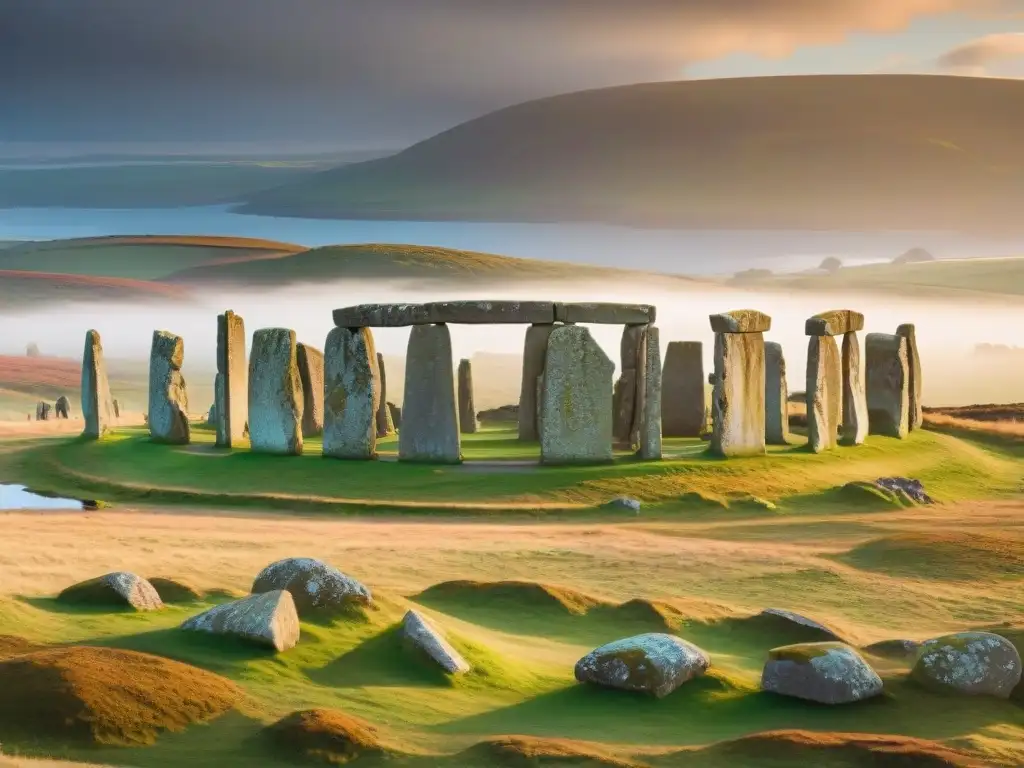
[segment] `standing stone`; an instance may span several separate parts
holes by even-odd
[[[552,324],[535,324],[528,328],[525,335],[522,379],[518,415],[518,440],[534,441],[539,438],[538,420],[539,404],[537,397],[539,379],[543,374],[549,338],[557,326]]]
[[[808,446],[815,453],[836,448],[842,408],[842,374],[839,348],[834,337],[813,335],[809,337],[806,379],[806,395]]]
[[[381,398],[378,359],[372,334],[368,328],[354,329],[335,327],[329,332],[325,345],[323,372],[324,388],[322,392],[324,407],[323,436],[323,455],[342,459],[370,459],[376,457],[377,419]]]
[[[699,437],[705,425],[706,395],[702,342],[673,341],[667,345],[662,378],[662,429],[665,437]]]
[[[615,384],[613,396],[613,410],[614,414],[613,433],[615,438],[632,446],[638,446],[645,407],[645,397],[646,389],[645,378],[647,325],[629,325],[624,328],[620,345],[620,375]]]
[[[712,400],[712,431],[710,448],[713,453],[727,457],[765,454],[765,351],[762,331],[745,332],[716,332]],[[758,313],[753,319],[759,321],[753,327],[763,328],[771,323],[762,321],[763,316]],[[736,318],[737,327],[745,327],[746,317]],[[732,327],[729,323],[720,320],[719,327]],[[716,316],[712,316],[712,328],[716,326]]]
[[[868,433],[869,425],[867,401],[859,341],[856,332],[848,332],[843,335],[842,350],[842,374],[843,380],[842,421],[840,442],[844,445],[863,445]]]
[[[552,332],[549,339],[544,368],[540,414],[541,462],[549,464],[612,461],[612,380],[614,364],[592,338],[588,330],[581,326],[563,326]]]
[[[662,403],[662,387],[660,343],[660,330],[654,326],[648,326],[644,343],[645,355],[645,369],[643,379],[645,383],[645,391],[643,400],[642,419],[639,438],[639,454],[642,459],[653,460],[662,458],[662,425],[661,421]]]
[[[69,401],[66,396],[62,395],[55,401],[55,406],[56,418],[69,419],[70,405]]]
[[[387,395],[386,372],[382,353],[377,353],[377,364],[379,375],[379,405],[376,414],[376,425],[377,437],[385,437],[395,433],[396,426],[393,421],[392,414],[386,399]]]
[[[112,406],[113,414],[115,418],[120,418],[120,411],[119,404],[117,399],[113,399],[111,402]]]
[[[303,343],[298,343],[296,347],[297,361],[302,388],[303,402],[302,433],[304,437],[314,437],[322,434],[324,427],[324,352]]]
[[[96,330],[89,330],[86,334],[83,360],[81,390],[82,411],[84,422],[83,437],[90,439],[98,439],[111,428],[111,423],[116,414],[112,403],[100,336]]]
[[[767,444],[776,445],[787,445],[789,436],[788,399],[788,390],[786,364],[781,344],[774,342],[765,342],[765,435]]]
[[[458,402],[460,431],[464,434],[472,434],[477,432],[478,424],[476,414],[473,387],[471,361],[467,359],[462,359],[459,364],[458,371]]]
[[[386,403],[391,421],[396,431],[400,430],[402,425],[402,411],[401,407],[391,402]]]
[[[301,425],[303,412],[303,399],[301,379],[298,371],[295,331],[281,328],[258,329],[253,335],[248,381],[248,421],[251,449],[255,452],[289,455],[301,455],[303,448]]]
[[[399,460],[414,461],[444,463],[459,463],[461,459],[459,416],[457,407],[450,334],[448,325],[419,325],[413,327],[408,341],[405,381],[404,405],[402,411],[402,425],[399,436]]]
[[[865,345],[867,402],[870,433],[904,439],[909,431],[910,401],[909,386],[910,374],[907,339],[899,335],[873,333],[867,335]]]
[[[248,394],[244,323],[242,318],[230,310],[218,316],[217,327],[217,374],[215,380],[215,400],[214,409],[216,433],[216,446],[225,447],[239,445],[245,437],[245,428],[248,416]]]
[[[51,408],[50,404],[44,401],[37,402],[36,413],[36,420],[49,420]]]
[[[184,347],[182,338],[166,331],[154,331],[152,340],[149,375],[148,421],[151,438],[156,441],[174,444],[188,444],[190,440],[190,426],[188,418],[188,402],[186,382],[181,372],[184,354]]]
[[[914,324],[900,324],[897,329],[896,334],[903,337],[907,340],[907,350],[909,374],[909,417],[908,430],[921,429],[923,424],[922,391],[922,375],[920,361],[916,339],[916,329]]]

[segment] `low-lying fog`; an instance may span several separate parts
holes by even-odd
[[[276,326],[294,328],[299,340],[321,348],[332,325],[332,309],[359,303],[416,302],[470,298],[640,302],[656,304],[663,348],[671,340],[702,340],[706,370],[711,371],[713,343],[707,315],[738,308],[753,307],[773,316],[773,329],[765,338],[781,342],[787,359],[790,391],[803,390],[807,342],[803,332],[805,318],[823,310],[849,307],[866,314],[866,332],[894,332],[898,323],[916,322],[924,370],[924,403],[944,405],[1024,401],[1024,354],[979,357],[973,348],[978,344],[1024,345],[1024,306],[920,300],[911,297],[815,296],[809,293],[767,294],[717,287],[660,291],[637,285],[523,286],[448,290],[430,285],[418,290],[372,282],[348,281],[326,286],[294,286],[268,292],[212,292],[198,295],[190,305],[50,305],[33,312],[0,316],[4,332],[0,341],[0,353],[22,355],[28,343],[35,341],[45,355],[81,358],[85,330],[99,330],[107,359],[147,363],[153,329],[171,330],[185,339],[185,375],[194,391],[193,406],[197,412],[208,407],[202,398],[211,398],[216,346],[216,315],[228,308],[243,316],[250,344],[254,329]],[[454,358],[474,357],[478,408],[487,408],[517,401],[519,388],[518,363],[524,334],[523,326],[452,326]],[[377,347],[389,363],[389,400],[401,397],[402,367],[409,328],[374,329]],[[595,338],[617,364],[620,326],[591,326]],[[500,353],[495,358],[480,353]]]

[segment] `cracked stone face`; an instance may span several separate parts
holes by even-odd
[[[1021,680],[1022,664],[1020,656],[1014,645],[1000,635],[984,632],[962,632],[929,640],[921,644],[911,677],[927,687],[968,695],[989,695],[1007,699]]]
[[[675,636],[661,633],[648,633],[618,640],[600,647],[580,659],[575,666],[575,677],[580,682],[593,683],[601,686],[648,693],[659,698],[664,697],[692,678],[702,675],[710,665],[710,659],[702,649]]]

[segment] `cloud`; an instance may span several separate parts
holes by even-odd
[[[951,49],[938,58],[937,64],[945,70],[962,74],[984,75],[990,74],[1001,65],[1018,60],[1024,59],[1024,32],[994,34],[975,39]]]

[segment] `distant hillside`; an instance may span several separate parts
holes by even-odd
[[[323,172],[251,196],[242,212],[300,216],[528,221],[597,220],[636,224],[729,228],[948,229],[1024,229],[1024,140],[1024,81],[943,76],[863,75],[723,79],[636,85],[575,93],[525,103],[467,122],[392,156]]]

